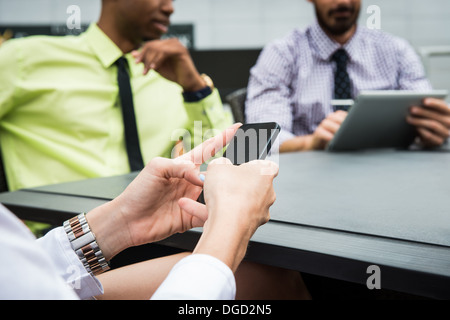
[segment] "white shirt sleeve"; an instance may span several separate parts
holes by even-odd
[[[38,300],[79,299],[74,291],[67,287],[65,283],[59,275],[51,259],[41,247],[36,242],[35,238],[25,225],[12,214],[7,209],[0,205],[0,246],[1,250],[0,259],[0,300]]]
[[[46,236],[36,240],[39,245],[49,256],[54,263],[54,265],[59,276],[63,278],[67,286],[73,289],[79,297],[81,299],[86,299],[103,294],[103,288],[99,280],[88,272],[87,271],[72,248],[63,227],[59,227],[49,232]]]
[[[152,297],[152,300],[235,300],[236,286],[234,275],[230,268],[218,259],[208,255],[194,254],[183,259],[175,265],[165,280]]]
[[[62,227],[51,231],[44,237],[37,240],[23,223],[4,207],[0,205],[0,246],[1,250],[0,259],[0,299],[37,299],[41,300],[68,299],[86,299],[102,293],[103,289],[98,280],[88,273],[72,248]]]

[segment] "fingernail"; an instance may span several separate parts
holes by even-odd
[[[202,182],[206,181],[205,180],[205,175],[204,174],[200,174],[199,177]]]

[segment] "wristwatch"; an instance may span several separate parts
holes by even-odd
[[[188,102],[197,102],[202,100],[210,95],[211,95],[214,90],[214,84],[212,80],[209,76],[205,74],[200,74],[201,78],[205,81],[206,85],[206,87],[200,90],[193,92],[183,92],[183,96],[185,101]]]
[[[213,80],[207,75],[205,74],[201,74],[202,79],[204,80],[207,86],[211,88],[211,90],[215,90],[213,89],[215,88]]]
[[[97,243],[95,236],[90,229],[86,219],[86,213],[82,213],[77,216],[64,222],[63,226],[72,247],[88,272],[94,275],[98,275],[110,269],[110,267]]]

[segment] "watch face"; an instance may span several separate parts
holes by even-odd
[[[214,84],[212,80],[208,75],[204,74],[202,74],[201,77],[203,78],[209,88],[214,89]]]

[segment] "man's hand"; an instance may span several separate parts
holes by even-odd
[[[201,164],[209,159],[226,146],[233,137],[241,124],[235,124],[221,134],[205,142],[188,153],[176,159],[156,158],[150,162],[120,196],[108,203],[88,213],[87,218],[90,226],[107,261],[126,248],[153,242],[164,239],[174,234],[186,231],[192,228],[202,226],[208,214],[193,216],[179,205],[180,198],[196,200],[201,193],[203,182],[199,177]]]
[[[174,38],[170,39],[149,41],[142,46],[140,50],[131,52],[137,63],[144,63],[144,74],[147,74],[150,70],[154,70],[167,79],[177,83],[183,88],[185,92],[192,92],[200,90],[206,87],[207,85],[200,75],[196,68],[187,48],[177,39]]]
[[[323,150],[326,146],[334,137],[334,136],[339,129],[343,122],[346,118],[349,112],[343,111],[336,111],[328,116],[327,118],[323,120],[313,134],[311,139],[311,143],[309,147],[310,150]]]
[[[450,109],[446,102],[442,100],[431,98],[425,99],[422,107],[415,106],[411,108],[411,113],[407,118],[407,122],[417,128],[421,144],[425,147],[437,147],[442,145],[450,136]]]
[[[338,130],[347,116],[348,112],[339,110],[333,113],[323,120],[312,135],[300,136],[294,138],[286,141],[280,146],[280,152],[294,152],[301,151],[322,150],[326,147],[327,143],[331,141]]]

